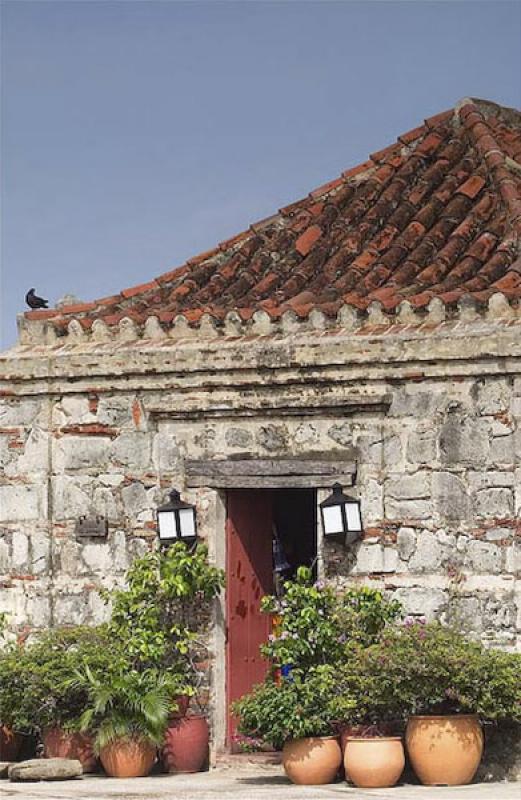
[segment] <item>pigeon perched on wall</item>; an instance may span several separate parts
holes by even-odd
[[[28,306],[32,309],[48,308],[48,301],[34,294],[35,290],[36,289],[32,288],[26,293],[25,300]]]

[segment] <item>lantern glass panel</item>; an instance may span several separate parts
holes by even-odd
[[[343,523],[341,509],[340,505],[334,505],[332,506],[324,506],[322,507],[324,523],[324,532],[326,535],[331,534],[340,534],[344,532],[344,528]]]
[[[181,538],[192,538],[196,536],[195,525],[195,514],[193,508],[179,509],[180,531]]]
[[[362,531],[360,508],[358,503],[346,503],[345,509],[347,522],[347,527],[349,531]]]
[[[176,520],[174,511],[164,511],[158,513],[159,534],[161,539],[172,539],[177,538]]]

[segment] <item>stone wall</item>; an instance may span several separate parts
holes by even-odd
[[[521,602],[519,580],[521,569],[521,380],[510,378],[412,383],[395,387],[392,403],[383,425],[382,441],[369,440],[370,448],[361,450],[361,460],[372,473],[365,484],[371,511],[375,516],[378,502],[382,510],[379,522],[370,521],[363,540],[347,553],[342,548],[328,548],[328,574],[340,581],[376,581],[403,602],[407,612],[458,624],[490,644],[515,648],[521,629]]]
[[[386,330],[336,331],[196,341],[142,340],[117,344],[69,342],[60,347],[19,346],[2,357],[0,423],[0,608],[8,612],[13,630],[103,619],[107,611],[96,590],[120,581],[132,558],[156,542],[154,511],[173,484],[197,503],[199,528],[214,553],[222,547],[223,525],[218,522],[222,497],[210,488],[186,490],[184,468],[185,459],[356,453],[365,528],[364,539],[348,550],[332,545],[323,546],[323,572],[334,581],[378,584],[402,601],[408,613],[459,622],[489,643],[514,648],[521,632],[520,582],[521,564],[521,350],[518,321],[473,320],[441,323],[427,330],[409,324]],[[74,531],[79,515],[102,514],[110,523],[107,540],[79,540]]]

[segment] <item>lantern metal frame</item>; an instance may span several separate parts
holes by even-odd
[[[337,482],[332,485],[333,493],[320,503],[321,516],[322,520],[322,528],[325,539],[339,542],[347,546],[353,543],[362,536],[363,528],[361,509],[361,501],[357,498],[344,494],[342,485]],[[338,506],[341,517],[342,531],[334,532],[327,532],[326,522],[324,510],[335,506]],[[360,521],[360,530],[350,530],[346,510],[347,505],[356,505],[358,508],[358,517]]]
[[[182,541],[189,546],[195,544],[197,537],[197,518],[195,505],[184,502],[181,498],[179,491],[172,489],[169,494],[169,501],[156,509],[157,527],[160,544],[168,545],[174,542]],[[161,536],[161,525],[160,514],[172,513],[174,517],[175,536]],[[182,528],[181,516],[180,512],[184,510],[189,510],[192,512],[193,532],[190,536],[183,536],[181,532]]]

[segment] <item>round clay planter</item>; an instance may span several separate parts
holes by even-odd
[[[68,733],[59,727],[55,727],[45,731],[42,738],[45,758],[58,758],[75,759],[79,760],[82,765],[84,773],[89,773],[96,772],[97,768],[97,759],[94,753],[92,736],[78,732]]]
[[[370,726],[361,724],[355,725],[345,725],[340,728],[340,742],[342,753],[342,759],[343,759],[348,738],[373,738],[390,737],[393,733],[393,729],[391,725],[382,723],[377,726]]]
[[[284,745],[282,753],[283,766],[287,776],[293,783],[301,785],[316,785],[332,783],[335,779],[342,760],[342,756],[338,737],[311,737],[287,741]]]
[[[450,716],[416,716],[409,719],[406,730],[406,745],[412,766],[420,781],[426,785],[463,785],[471,782],[479,765],[483,750],[483,733],[478,717],[474,715],[452,715]]]
[[[166,731],[162,753],[165,770],[169,773],[192,773],[201,771],[207,767],[209,751],[209,727],[206,717],[199,714],[182,718],[172,718]]]
[[[118,739],[102,748],[99,755],[103,767],[108,776],[119,778],[145,777],[149,774],[156,759],[156,747],[142,740],[126,739]]]
[[[9,727],[0,725],[0,761],[15,761],[22,745],[22,736],[13,732]]]
[[[358,788],[381,788],[394,786],[398,781],[403,771],[405,764],[405,756],[401,737],[347,738],[344,756],[344,764],[347,778]]]

